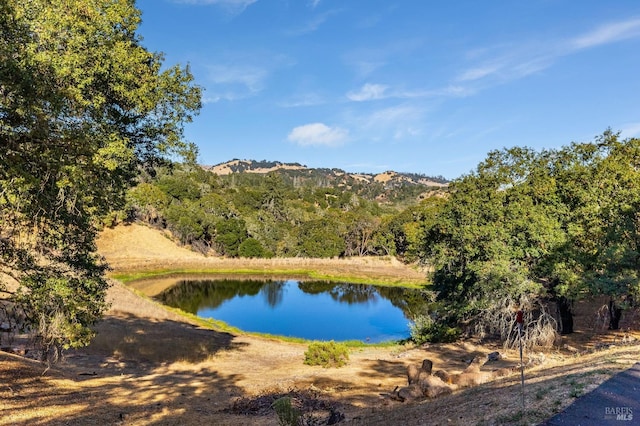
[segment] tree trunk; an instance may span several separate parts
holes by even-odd
[[[571,308],[571,302],[565,297],[563,296],[557,299],[557,306],[559,314],[560,320],[559,328],[560,333],[564,335],[573,333],[573,314]]]
[[[619,323],[621,319],[622,315],[622,308],[616,305],[613,299],[610,299],[609,304],[609,315],[610,319],[609,326],[609,330],[619,330]]]

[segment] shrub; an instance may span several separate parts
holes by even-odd
[[[309,345],[308,349],[305,353],[305,359],[304,364],[309,365],[319,365],[325,368],[332,367],[340,367],[345,365],[349,358],[348,347],[344,344],[340,344],[333,341],[327,342],[314,342]]]
[[[298,426],[300,417],[300,412],[296,408],[292,406],[291,399],[290,397],[281,397],[275,401],[272,405],[272,407],[275,411],[278,417],[278,421],[279,425],[284,426]]]
[[[246,258],[262,258],[267,257],[266,253],[261,243],[257,240],[253,238],[248,238],[241,243],[238,247],[238,256]]]
[[[429,315],[418,315],[410,326],[411,340],[417,344],[422,344],[428,342],[453,342],[460,336],[460,330],[456,327],[452,327],[445,323],[436,321]]]

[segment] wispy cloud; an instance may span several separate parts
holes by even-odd
[[[225,9],[230,12],[235,13],[240,13],[244,11],[247,7],[257,2],[259,0],[170,0],[176,3],[184,4],[201,5],[214,5],[219,6]]]
[[[297,94],[283,101],[278,102],[278,106],[286,108],[304,107],[321,105],[326,103],[326,99],[322,95],[315,93],[310,92],[306,93]]]
[[[207,79],[210,83],[208,85],[208,91],[212,92],[208,97],[204,99],[205,103],[216,102],[220,100],[234,100],[246,98],[255,95],[264,89],[264,82],[268,75],[268,70],[258,67],[246,65],[216,64],[208,67],[208,72]]]
[[[419,38],[406,38],[395,40],[379,45],[371,45],[375,47],[360,48],[348,51],[343,56],[343,60],[347,65],[353,69],[360,78],[366,78],[376,71],[392,63],[397,60],[415,55],[424,45],[424,41]]]
[[[385,66],[387,62],[383,60],[348,60],[349,65],[353,68],[356,74],[360,78],[364,78],[368,77],[372,74],[377,70]]]
[[[311,0],[310,3],[311,8],[315,8],[320,4],[321,0]]]
[[[627,20],[610,23],[598,27],[592,30],[571,38],[521,43],[519,44],[500,45],[494,48],[475,49],[471,55],[479,62],[465,70],[461,71],[455,79],[456,82],[508,81],[528,76],[539,72],[552,66],[558,58],[574,54],[583,50],[634,38],[640,37],[640,17]]]
[[[459,85],[451,85],[436,89],[393,89],[387,85],[367,83],[357,90],[351,91],[346,94],[347,98],[352,101],[357,102],[394,98],[399,99],[431,98],[442,97],[464,97],[474,93],[472,89]]]
[[[317,15],[310,20],[298,27],[289,30],[284,34],[291,36],[298,36],[314,32],[318,30],[332,15],[337,14],[340,10],[331,10]]]
[[[388,88],[388,86],[379,84],[373,84],[367,83],[361,88],[357,91],[352,91],[348,92],[346,96],[349,100],[361,102],[362,101],[381,99],[385,97],[385,92]]]
[[[354,115],[349,114],[346,120],[356,131],[359,139],[376,142],[397,140],[396,141],[410,137],[414,137],[423,133],[423,127],[425,120],[425,112],[423,107],[410,104],[405,104],[376,109],[367,113],[358,113]]]
[[[473,81],[481,79],[494,74],[500,70],[504,66],[501,64],[496,64],[483,64],[477,67],[468,69],[461,74],[456,80],[463,82],[468,81]]]
[[[621,137],[626,138],[636,138],[640,137],[640,122],[636,122],[638,123],[629,123],[625,124],[621,130],[620,129]]]
[[[636,18],[628,20],[606,24],[599,27],[594,30],[579,36],[569,41],[569,46],[575,50],[589,48],[633,38],[640,36],[640,18]]]
[[[296,144],[303,146],[336,146],[340,145],[346,141],[348,137],[348,131],[345,129],[337,127],[330,127],[323,123],[312,123],[296,127],[289,133],[287,140]]]

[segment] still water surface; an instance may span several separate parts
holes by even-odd
[[[402,339],[409,336],[410,306],[406,299],[419,300],[418,291],[398,288],[388,288],[357,284],[299,281],[293,280],[273,281],[207,280],[182,280],[158,296],[163,303],[197,315],[203,318],[212,318],[223,321],[242,330],[316,340],[361,340],[367,342],[378,342]]]

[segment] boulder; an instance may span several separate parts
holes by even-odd
[[[443,382],[450,384],[452,383],[452,378],[451,380],[452,375],[447,372],[443,370],[437,370],[433,375],[436,377],[440,378]]]
[[[409,385],[413,384],[417,381],[418,377],[421,373],[426,373],[427,375],[431,375],[433,363],[431,360],[425,359],[420,366],[415,364],[410,364],[407,368],[407,376]]]
[[[413,384],[402,388],[398,390],[397,394],[399,399],[404,402],[410,402],[418,400],[424,398],[424,394],[421,388],[418,384]]]
[[[496,352],[492,352],[487,355],[487,360],[488,362],[497,361],[502,359],[502,355],[499,352],[495,351]]]
[[[421,371],[420,367],[414,364],[411,364],[407,366],[407,372],[408,384],[410,385],[416,383],[419,375]]]
[[[418,384],[422,391],[423,395],[429,398],[434,398],[438,397],[442,395],[450,394],[454,389],[454,387],[446,383],[441,379],[433,375],[425,375],[420,376]]]
[[[463,371],[463,373],[476,373],[480,371],[480,367],[484,364],[483,360],[479,357],[475,356],[471,361],[469,365]]]
[[[430,374],[432,373],[433,363],[432,361],[428,359],[424,359],[422,363],[422,370],[426,371],[429,375]]]
[[[486,382],[492,379],[492,373],[477,371],[479,372],[464,372],[460,374],[454,375],[451,376],[451,383],[460,387],[469,387],[478,385]]]

